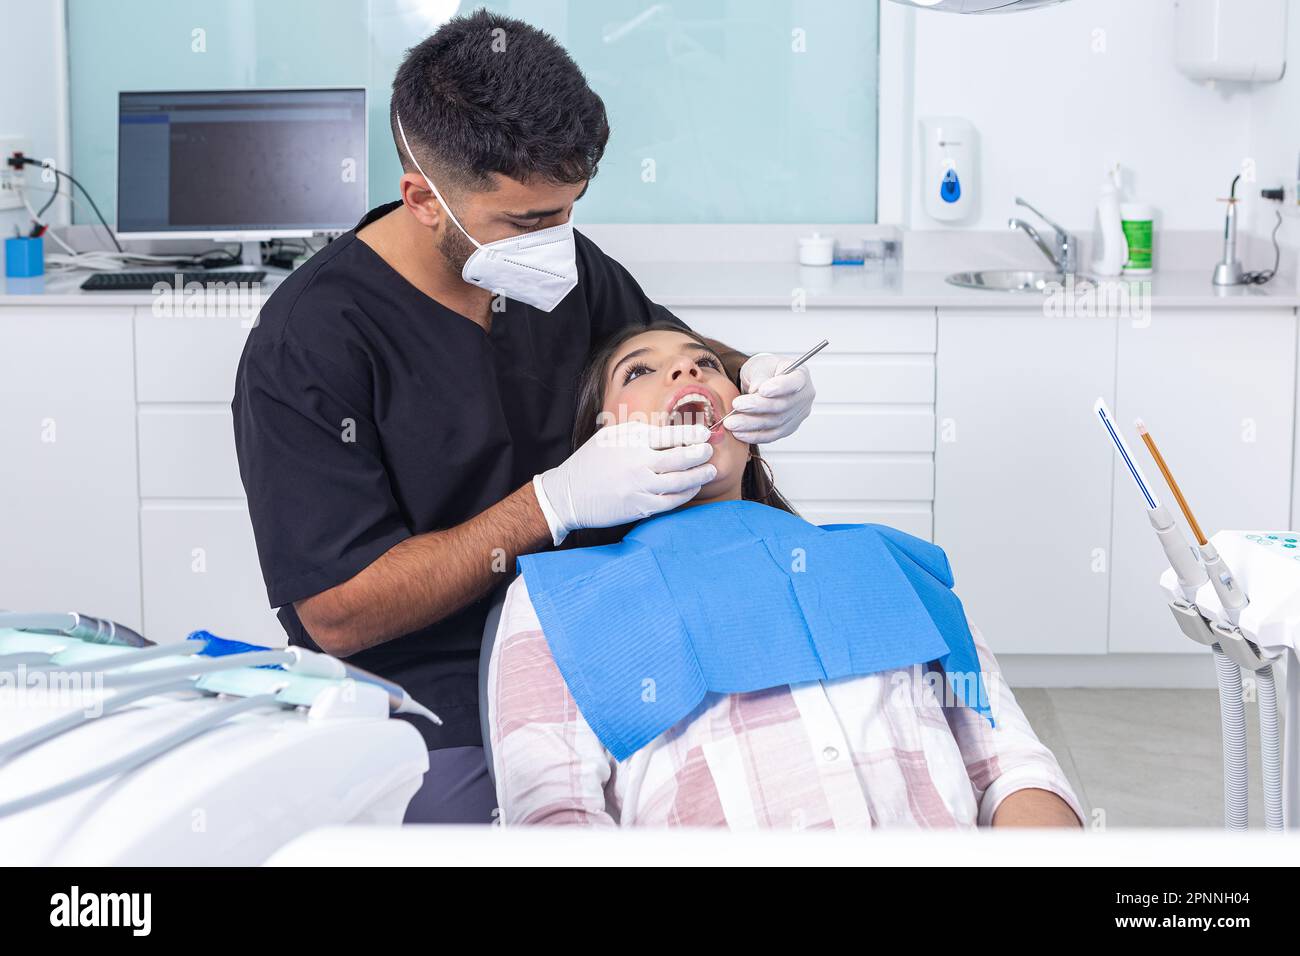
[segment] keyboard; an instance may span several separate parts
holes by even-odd
[[[173,270],[140,272],[136,271],[110,272],[98,272],[91,275],[79,287],[88,291],[151,291],[159,282],[175,289],[179,273],[181,288],[194,281],[204,285],[219,283],[234,283],[249,284],[262,281],[266,276],[266,271]]]

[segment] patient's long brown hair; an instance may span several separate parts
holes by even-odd
[[[605,370],[619,348],[628,340],[645,332],[670,331],[686,335],[713,351],[721,361],[728,378],[739,388],[739,370],[749,356],[716,340],[710,339],[669,321],[657,321],[644,326],[629,326],[614,334],[594,354],[580,380],[572,445],[574,450],[580,447],[596,432],[599,414],[604,407],[606,388]],[[776,487],[768,463],[762,458],[756,445],[749,445],[750,453],[742,475],[741,497],[746,500],[759,502],[792,514],[798,514]],[[565,539],[564,547],[583,547],[618,542],[632,528],[634,522],[619,527],[604,529],[582,529],[571,534]]]

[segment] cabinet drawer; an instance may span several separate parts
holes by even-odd
[[[812,413],[794,434],[765,446],[763,451],[838,452],[931,452],[934,446],[934,414],[932,409],[924,406],[906,407],[881,406],[815,405]]]
[[[232,417],[229,408],[197,406],[142,406],[138,412],[138,426],[140,466],[140,494],[145,498],[244,498],[244,490],[240,479],[234,445]]]
[[[928,541],[932,539],[932,514],[928,505],[896,504],[885,502],[848,502],[838,503],[796,501],[790,502],[803,518],[814,524],[878,523],[886,525]]]
[[[933,404],[935,391],[935,368],[933,355],[861,355],[829,354],[824,350],[812,360],[811,372],[816,389],[816,406],[843,403],[909,404]]]
[[[678,308],[674,313],[699,334],[715,338],[739,350],[750,353],[763,351],[798,356],[825,337],[831,343],[820,355],[839,353],[934,353],[936,344],[936,314],[933,308],[875,310],[838,308],[818,308],[804,312],[773,308]]]
[[[286,636],[269,605],[257,558],[252,529],[246,508],[239,502],[187,503],[147,502],[142,505],[140,518],[143,562],[144,622],[149,638],[159,643],[181,640],[195,630],[205,629],[225,638],[282,647]]]
[[[815,454],[763,450],[763,456],[770,464],[777,487],[788,500],[816,501],[823,500],[931,501],[933,496],[934,471],[932,457],[925,455],[890,457],[869,455]]]
[[[229,403],[233,397],[236,370],[245,341],[251,329],[250,320],[233,317],[191,317],[169,318],[151,316],[146,310],[138,310],[135,319],[136,381],[137,399],[141,402],[210,402]]]

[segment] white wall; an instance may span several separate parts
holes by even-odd
[[[1300,246],[1300,206],[1296,205],[1295,187],[1300,176],[1297,166],[1300,161],[1300,0],[1290,0],[1288,14],[1287,70],[1281,82],[1260,85],[1251,98],[1251,137],[1248,154],[1254,161],[1256,172],[1256,187],[1283,185],[1287,188],[1288,205],[1279,238],[1282,245]],[[1267,236],[1276,224],[1275,205],[1253,198],[1243,213],[1243,223],[1257,236]]]
[[[53,159],[66,166],[66,76],[63,40],[64,3],[47,0],[0,0],[0,66],[7,80],[0,85],[0,137],[21,136],[30,144],[30,156]],[[0,233],[11,237],[15,223],[25,230],[31,220],[25,210],[0,210]],[[29,167],[28,180],[32,189],[44,188],[37,173]],[[63,210],[63,203],[58,203],[54,210]],[[67,221],[61,214],[55,221]]]
[[[1090,232],[1098,188],[1107,162],[1122,162],[1133,194],[1158,206],[1164,230],[1217,230],[1222,226],[1223,206],[1217,201],[1257,142],[1261,151],[1274,138],[1300,139],[1295,117],[1300,95],[1300,57],[1293,41],[1290,95],[1277,86],[1265,92],[1216,89],[1189,80],[1174,67],[1174,0],[1072,0],[1062,5],[1010,15],[973,17],[914,10],[911,135],[915,136],[916,117],[932,114],[963,116],[974,124],[982,138],[979,217],[959,228],[1004,229],[1019,194],[1070,229]],[[915,229],[953,228],[930,221],[920,209],[914,160],[906,174],[908,224]],[[1288,129],[1252,138],[1253,127],[1281,125],[1284,112]],[[1288,150],[1293,169],[1296,149]]]

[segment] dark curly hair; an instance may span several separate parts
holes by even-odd
[[[490,188],[489,173],[498,173],[525,183],[536,177],[557,184],[576,184],[593,178],[608,139],[609,127],[604,105],[573,60],[553,37],[522,21],[481,9],[452,19],[408,52],[394,79],[389,120],[404,170],[414,171],[397,131],[396,118],[399,112],[403,128],[426,171],[432,166],[450,186],[480,190]]]

